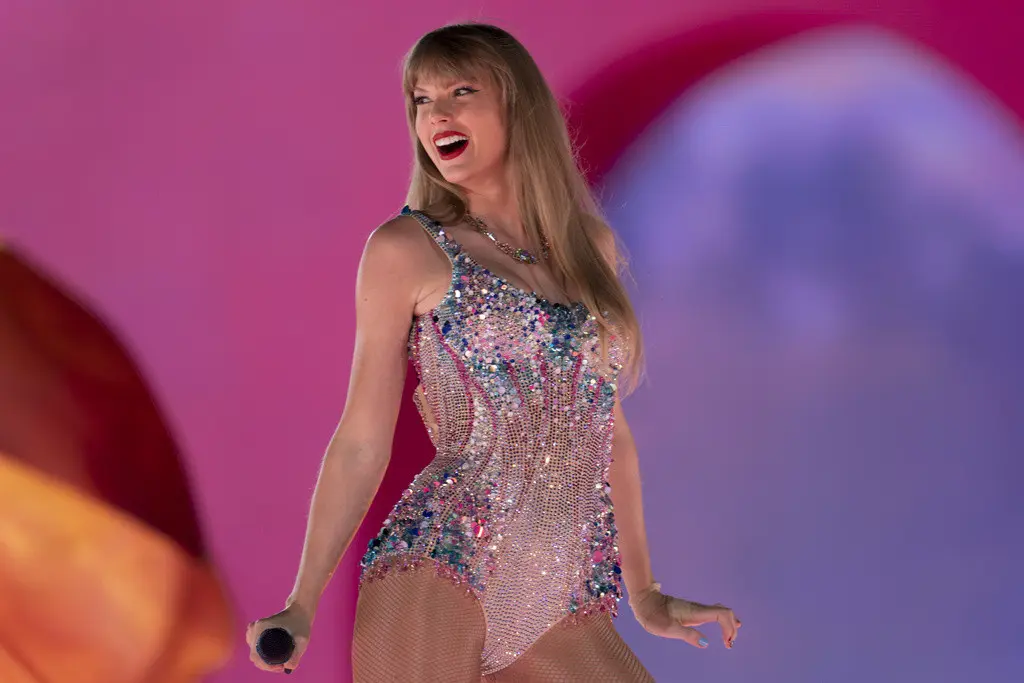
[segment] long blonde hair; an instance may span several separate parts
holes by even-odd
[[[572,143],[560,106],[533,59],[519,41],[502,29],[489,25],[476,23],[448,25],[424,35],[405,57],[402,81],[415,160],[406,204],[446,223],[463,220],[469,203],[460,187],[445,180],[418,139],[413,91],[420,79],[434,76],[463,78],[487,75],[501,89],[507,135],[507,161],[524,228],[533,244],[540,244],[542,232],[550,246],[549,263],[556,278],[564,285],[571,282],[598,323],[604,350],[611,335],[616,335],[623,355],[620,387],[628,393],[640,379],[643,362],[642,338],[639,323],[619,274],[626,272],[626,259],[578,167]],[[609,266],[606,247],[614,247],[616,263]]]

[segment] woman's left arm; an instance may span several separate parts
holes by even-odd
[[[614,408],[614,428],[612,458],[608,479],[611,489],[623,578],[630,596],[638,595],[654,583],[644,520],[639,465],[635,443],[620,403],[617,397]]]
[[[608,474],[623,577],[629,596],[629,603],[637,620],[647,631],[659,636],[683,640],[699,648],[708,647],[707,637],[693,627],[708,623],[717,623],[721,626],[723,641],[727,648],[732,648],[741,623],[732,610],[720,604],[707,605],[675,597],[662,593],[660,584],[654,581],[645,528],[637,450],[627,421],[617,397],[615,405],[612,462]]]
[[[664,637],[681,639],[699,648],[707,648],[707,638],[693,627],[712,622],[721,625],[723,641],[731,649],[741,623],[732,610],[719,603],[707,605],[674,597],[661,592],[661,585],[653,579],[644,519],[637,448],[617,395],[615,403],[612,460],[608,474],[623,580],[629,595],[629,603],[637,620],[648,632]],[[614,235],[607,227],[599,229],[596,237],[598,248],[613,273],[619,273],[619,263]]]

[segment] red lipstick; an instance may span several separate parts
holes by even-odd
[[[445,130],[433,135],[432,140],[442,160],[450,160],[459,156],[467,149],[469,142],[468,136],[460,131],[450,130]]]

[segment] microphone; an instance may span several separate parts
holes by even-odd
[[[295,649],[295,642],[289,631],[280,627],[273,627],[263,631],[259,636],[256,643],[256,651],[259,657],[268,665],[282,665],[290,659]],[[289,675],[293,670],[285,668],[284,672]]]

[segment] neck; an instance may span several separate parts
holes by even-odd
[[[509,183],[502,178],[489,182],[476,183],[471,187],[463,187],[469,202],[469,210],[473,215],[483,218],[492,229],[516,240],[522,240],[525,236],[525,231],[522,225],[516,196]]]

